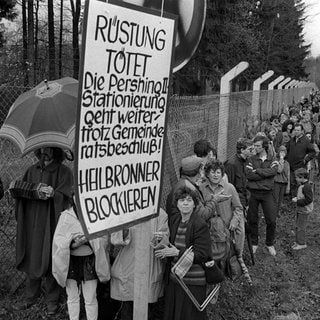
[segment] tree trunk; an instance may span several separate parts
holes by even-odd
[[[53,4],[53,0],[48,0],[48,30],[49,50],[49,78],[50,80],[55,79],[56,75],[55,70],[55,48],[54,29],[54,17]]]
[[[34,78],[36,83],[38,83],[40,81],[36,78],[38,78],[38,60],[39,56],[38,49],[38,42],[39,24],[39,0],[36,0],[35,15],[35,22],[34,41],[34,60],[35,58],[34,65],[34,69],[33,67],[34,73]],[[43,80],[42,78],[41,80]]]
[[[24,86],[28,86],[28,40],[27,23],[26,0],[22,0],[22,19],[23,39],[23,56],[24,76]]]
[[[79,72],[79,60],[80,56],[79,51],[79,23],[81,3],[80,0],[75,0],[77,4],[74,4],[74,0],[70,0],[71,7],[72,11],[72,37],[73,57],[73,77],[78,80]]]
[[[33,6],[33,0],[28,0],[28,51],[28,64],[27,62],[28,68],[28,76],[29,84],[30,86],[34,86],[34,74],[33,70],[34,66],[34,27]]]
[[[63,39],[62,41],[63,33],[63,0],[61,0],[60,3],[60,26],[59,43],[59,58],[58,56],[59,62],[59,78],[63,77],[62,76],[62,47]]]

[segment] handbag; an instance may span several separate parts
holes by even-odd
[[[176,275],[181,279],[184,277],[191,267],[193,263],[194,257],[194,253],[191,245],[188,249],[186,249],[179,259],[172,268],[172,273]]]
[[[201,312],[205,309],[210,302],[218,293],[220,288],[220,284],[215,284],[212,288],[210,292],[202,303],[200,304],[197,299],[190,290],[183,280],[183,277],[181,277],[181,272],[180,274],[179,270],[181,266],[181,261],[180,261],[183,256],[185,254],[187,257],[189,254],[188,252],[183,254],[177,262],[172,268],[171,271],[173,275],[173,276],[188,296],[197,309]],[[185,251],[189,251],[190,250],[193,254],[192,247],[190,247]],[[184,258],[181,260],[185,260],[185,258]]]
[[[215,263],[212,265],[208,265],[208,263],[204,263],[203,266],[205,272],[206,282],[211,285],[212,284],[217,284],[223,282],[225,279],[224,273],[223,273],[214,260],[211,260]],[[207,261],[210,262],[212,261]]]

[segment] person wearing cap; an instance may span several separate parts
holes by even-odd
[[[276,176],[275,174],[274,183],[274,187],[273,192],[276,204],[277,212],[278,216],[279,215],[279,211],[284,199],[284,194],[289,194],[290,190],[290,167],[289,163],[285,159],[285,158],[287,154],[287,150],[285,146],[281,145],[278,150],[277,154],[278,166],[278,170]]]
[[[308,171],[304,168],[299,168],[294,172],[297,181],[299,185],[296,197],[292,198],[292,200],[296,205],[296,241],[291,248],[294,250],[299,250],[307,248],[306,239],[306,235],[307,231],[306,230],[307,222],[309,214],[313,212],[313,192],[312,187],[308,180]]]
[[[224,195],[220,195],[216,196],[212,195],[212,197],[206,201],[203,196],[200,190],[199,186],[201,179],[201,169],[203,165],[203,159],[194,155],[184,158],[181,162],[180,175],[180,179],[169,194],[167,198],[166,209],[169,219],[175,215],[179,213],[179,211],[173,198],[173,194],[174,194],[176,190],[182,187],[187,187],[196,192],[198,200],[199,200],[196,208],[194,212],[206,221],[209,221],[209,219],[216,215],[216,203],[221,201],[226,200]]]

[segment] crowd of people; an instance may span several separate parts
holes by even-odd
[[[319,106],[320,102],[320,92],[312,91],[309,99],[305,98],[298,104],[264,122],[255,137],[245,137],[238,139],[235,154],[224,163],[219,160],[216,150],[208,140],[198,140],[194,146],[194,153],[181,161],[180,178],[167,197],[166,208],[160,209],[159,215],[150,222],[150,262],[148,302],[149,319],[180,320],[197,320],[206,319],[206,311],[200,311],[172,273],[172,269],[188,249],[192,249],[191,257],[184,267],[185,271],[182,278],[190,292],[200,304],[206,299],[209,287],[203,265],[213,261],[221,272],[228,276],[228,265],[232,246],[243,273],[249,274],[242,257],[246,235],[250,239],[252,255],[259,251],[259,209],[261,205],[266,227],[265,244],[270,255],[274,256],[278,253],[275,245],[277,221],[286,194],[290,194],[290,199],[296,207],[296,241],[292,245],[292,250],[301,250],[307,247],[307,219],[313,208],[313,186],[315,176],[320,175],[318,162],[320,138]],[[27,282],[24,299],[15,305],[15,310],[25,310],[36,304],[41,293],[41,285],[44,278],[45,296],[48,316],[54,315],[58,310],[62,289],[66,289],[69,320],[79,320],[82,293],[87,319],[133,319],[135,249],[137,232],[135,226],[92,240],[86,239],[82,230],[73,196],[73,173],[64,163],[65,153],[59,148],[47,147],[35,151],[39,161],[28,169],[21,181],[14,181],[9,188],[16,201],[17,236],[17,268],[27,274]],[[117,306],[115,314],[107,315],[113,309],[106,310],[97,299],[97,289],[100,283],[108,283],[110,287],[110,298]]]

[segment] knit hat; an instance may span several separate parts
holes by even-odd
[[[199,173],[199,170],[202,164],[203,160],[202,158],[198,157],[195,155],[191,156],[189,156],[181,160],[181,173],[188,176],[192,177]]]

